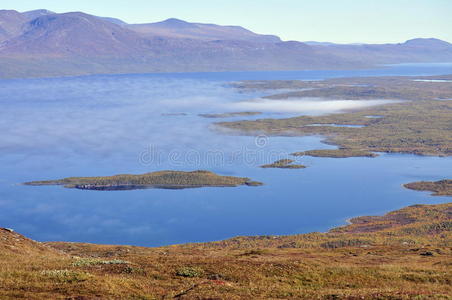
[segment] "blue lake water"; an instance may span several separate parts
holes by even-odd
[[[411,191],[400,187],[403,183],[420,180],[435,180],[452,177],[452,158],[426,157],[396,154],[384,154],[376,158],[355,158],[341,159],[302,157],[296,160],[310,167],[301,170],[261,169],[259,165],[287,157],[290,152],[334,147],[323,144],[321,137],[286,137],[240,136],[217,129],[212,123],[223,120],[202,118],[197,114],[239,111],[252,107],[265,112],[258,116],[229,118],[225,120],[253,119],[267,117],[281,118],[294,115],[332,113],[352,107],[362,107],[371,103],[359,101],[301,101],[271,105],[259,98],[258,92],[242,93],[228,86],[231,81],[250,79],[318,79],[355,76],[406,75],[416,76],[452,73],[452,64],[415,65],[409,64],[371,70],[344,71],[254,72],[105,75],[67,78],[0,80],[0,227],[9,227],[34,239],[45,241],[70,241],[151,246],[190,242],[219,240],[239,235],[275,235],[323,231],[344,223],[347,218],[360,215],[380,214],[412,204],[448,202],[447,197],[431,197],[428,193]],[[19,185],[26,181],[77,176],[93,176],[126,173],[141,173],[165,169],[180,170],[206,169],[225,175],[245,176],[266,183],[261,187],[211,188],[176,190],[161,190],[155,189],[108,192],[76,190],[50,186],[36,187]]]

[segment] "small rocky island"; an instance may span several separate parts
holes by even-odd
[[[62,185],[67,188],[71,188],[89,190],[112,191],[119,190],[130,190],[151,188],[170,189],[198,188],[201,187],[234,187],[242,185],[255,186],[263,185],[262,183],[250,180],[249,178],[218,175],[209,171],[199,170],[190,172],[178,171],[160,171],[137,175],[126,174],[102,177],[73,177],[55,180],[35,181],[24,183],[26,185],[40,186],[45,185]]]
[[[298,164],[292,164],[296,161],[289,159],[280,159],[270,164],[266,164],[261,166],[261,168],[276,168],[295,169],[301,169],[306,168],[306,166]]]
[[[410,189],[420,191],[429,191],[433,192],[432,195],[437,196],[452,196],[452,179],[445,179],[438,181],[434,182],[428,181],[413,182],[413,183],[404,184],[404,187]]]

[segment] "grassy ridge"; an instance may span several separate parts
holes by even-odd
[[[446,180],[442,180],[434,182],[424,181],[409,183],[404,185],[405,188],[421,191],[430,191],[435,192],[431,195],[438,196],[452,196],[452,180],[448,179],[444,179]]]
[[[117,190],[147,188],[178,188],[201,187],[207,187],[211,186],[218,187],[230,187],[242,185],[260,185],[261,183],[252,181],[248,178],[227,176],[221,176],[211,172],[199,170],[190,172],[176,171],[164,171],[154,172],[138,175],[132,175],[126,174],[102,177],[73,177],[55,180],[39,181],[35,181],[24,183],[27,185],[33,185],[37,186],[46,185],[62,185],[67,188],[87,189],[96,190]]]
[[[93,299],[97,298],[122,299],[365,299],[451,299],[451,224],[450,217],[452,203],[438,205],[418,205],[405,208],[382,216],[353,218],[352,224],[334,229],[327,233],[316,233],[288,236],[271,236],[239,237],[219,242],[152,248],[71,243],[40,243],[29,240],[18,234],[0,229],[0,299]]]

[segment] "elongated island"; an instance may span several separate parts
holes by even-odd
[[[62,179],[41,181],[34,181],[23,183],[26,185],[40,186],[47,185],[61,185],[67,188],[72,188],[88,190],[115,191],[113,190],[130,190],[151,188],[170,189],[198,188],[201,187],[234,187],[242,185],[255,186],[263,185],[261,183],[244,177],[222,176],[209,171],[200,170],[191,172],[177,171],[161,171],[148,173],[137,175],[125,174],[102,177],[71,177]]]

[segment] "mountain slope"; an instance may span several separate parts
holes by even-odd
[[[0,43],[12,37],[19,35],[22,31],[22,26],[27,20],[26,16],[16,11],[12,10],[0,10]]]

